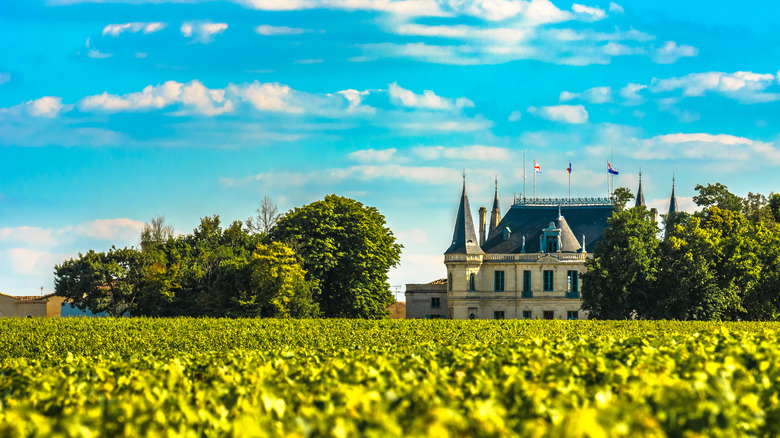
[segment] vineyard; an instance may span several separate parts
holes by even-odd
[[[780,434],[780,357],[777,334],[780,324],[724,323],[552,321],[428,321],[129,319],[0,319],[0,436],[481,436],[735,436]]]

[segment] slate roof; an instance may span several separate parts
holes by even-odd
[[[636,197],[636,201],[635,206],[646,206],[645,199],[642,188],[641,176],[641,172],[640,171],[639,178],[639,185]]]
[[[476,235],[470,208],[468,199],[464,183],[461,199],[456,219],[454,232],[451,246],[445,252],[445,254],[483,254],[484,252],[480,247]]]
[[[669,213],[674,213],[678,211],[678,204],[675,195],[675,186],[674,181],[673,179],[673,184],[671,196],[670,201]]]
[[[521,253],[523,236],[527,239],[525,248],[527,253],[539,252],[541,231],[548,226],[550,222],[558,223],[559,210],[579,246],[584,234],[586,242],[586,252],[593,252],[596,243],[604,238],[602,233],[607,226],[607,219],[612,216],[613,209],[612,205],[564,205],[560,207],[556,205],[517,205],[512,206],[500,222],[494,235],[488,238],[481,249],[486,253]],[[503,231],[506,227],[511,231],[510,240],[503,240]],[[567,238],[563,237],[563,248],[567,250]],[[568,246],[574,246],[569,241]]]

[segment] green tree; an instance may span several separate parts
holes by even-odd
[[[635,197],[628,188],[620,187],[614,190],[610,198],[614,207],[616,211],[623,211],[628,203],[632,201]]]
[[[728,309],[735,306],[736,295],[729,294],[719,287],[715,274],[714,263],[719,242],[712,232],[700,227],[700,219],[683,212],[679,212],[674,215],[675,224],[669,236],[660,244],[660,256],[659,271],[653,294],[655,305],[651,317],[655,319],[700,320],[720,320]]]
[[[720,183],[710,184],[704,186],[697,184],[694,189],[700,193],[694,196],[693,200],[698,206],[706,208],[714,206],[724,210],[728,210],[738,212],[742,211],[743,206],[741,198],[728,191],[728,187]]]
[[[269,240],[291,243],[302,260],[309,280],[318,282],[319,291],[314,297],[325,317],[380,318],[387,315],[386,307],[395,301],[387,283],[389,269],[399,263],[402,245],[396,243],[393,234],[385,225],[385,219],[376,208],[366,206],[355,200],[330,194],[325,199],[292,210],[279,220],[268,236]]]
[[[74,259],[70,259],[55,267],[55,294],[69,299],[72,305],[82,310],[89,310],[96,313],[105,312],[110,316],[121,316],[133,311],[143,288],[143,280],[146,274],[147,258],[140,252],[129,248],[119,249],[113,248],[107,253],[91,251]]]
[[[768,200],[768,206],[775,222],[776,223],[780,223],[780,193],[770,193]]]
[[[620,211],[616,211],[608,221],[609,226],[604,232],[604,240],[596,244],[594,258],[586,261],[587,270],[582,276],[582,307],[589,312],[590,317],[596,319],[627,319],[635,316],[641,318],[649,317],[647,309],[652,308],[652,291],[658,268],[658,229],[649,211],[643,206]]]

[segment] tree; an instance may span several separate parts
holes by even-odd
[[[402,245],[396,243],[393,234],[385,225],[385,219],[376,208],[366,206],[355,200],[330,194],[325,199],[292,210],[279,220],[268,236],[269,241],[287,242],[295,248],[307,272],[307,279],[318,282],[319,291],[313,295],[325,317],[376,318],[387,316],[386,307],[395,301],[387,283],[389,269],[399,263]]]
[[[144,254],[130,248],[118,249],[113,248],[107,253],[91,251],[74,259],[70,259],[55,267],[55,294],[69,299],[72,305],[82,310],[89,310],[95,313],[105,312],[110,316],[121,316],[132,311],[141,292],[147,263]]]
[[[651,293],[658,267],[658,253],[657,224],[652,220],[650,212],[643,206],[620,211],[616,211],[608,221],[609,227],[604,232],[604,240],[597,243],[594,252],[594,258],[586,261],[587,270],[582,277],[582,309],[589,311],[590,318],[599,319],[626,319],[634,317],[647,317],[647,309],[651,308],[653,298]]]
[[[700,184],[695,185],[695,190],[699,192],[699,195],[694,195],[693,200],[698,206],[706,208],[711,206],[715,206],[721,209],[738,212],[742,211],[743,206],[741,198],[728,191],[728,187],[720,183],[710,184],[708,183],[705,187]]]
[[[147,251],[157,245],[166,241],[174,236],[174,226],[165,223],[165,218],[162,214],[151,219],[150,223],[144,225],[141,235],[141,247],[142,251]]]
[[[713,265],[719,242],[712,232],[700,227],[700,219],[683,212],[678,212],[674,216],[675,223],[668,237],[660,244],[660,260],[658,277],[654,287],[655,307],[650,309],[652,319],[700,320],[719,320],[724,316],[728,309],[734,306],[737,297],[720,288],[718,284]]]
[[[776,223],[780,223],[780,193],[770,193],[768,200],[768,205],[773,218]]]
[[[267,194],[260,203],[257,209],[254,217],[249,217],[246,221],[246,225],[250,232],[257,233],[267,233],[276,223],[280,217],[277,206]]]
[[[624,187],[620,187],[614,190],[610,198],[614,207],[616,211],[620,211],[624,210],[626,206],[631,200],[635,199],[635,196],[631,193],[630,189]]]

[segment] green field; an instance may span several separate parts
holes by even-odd
[[[780,434],[780,355],[777,335],[780,323],[600,322],[590,321],[418,321],[135,319],[0,319],[0,436],[511,436],[732,436]]]

